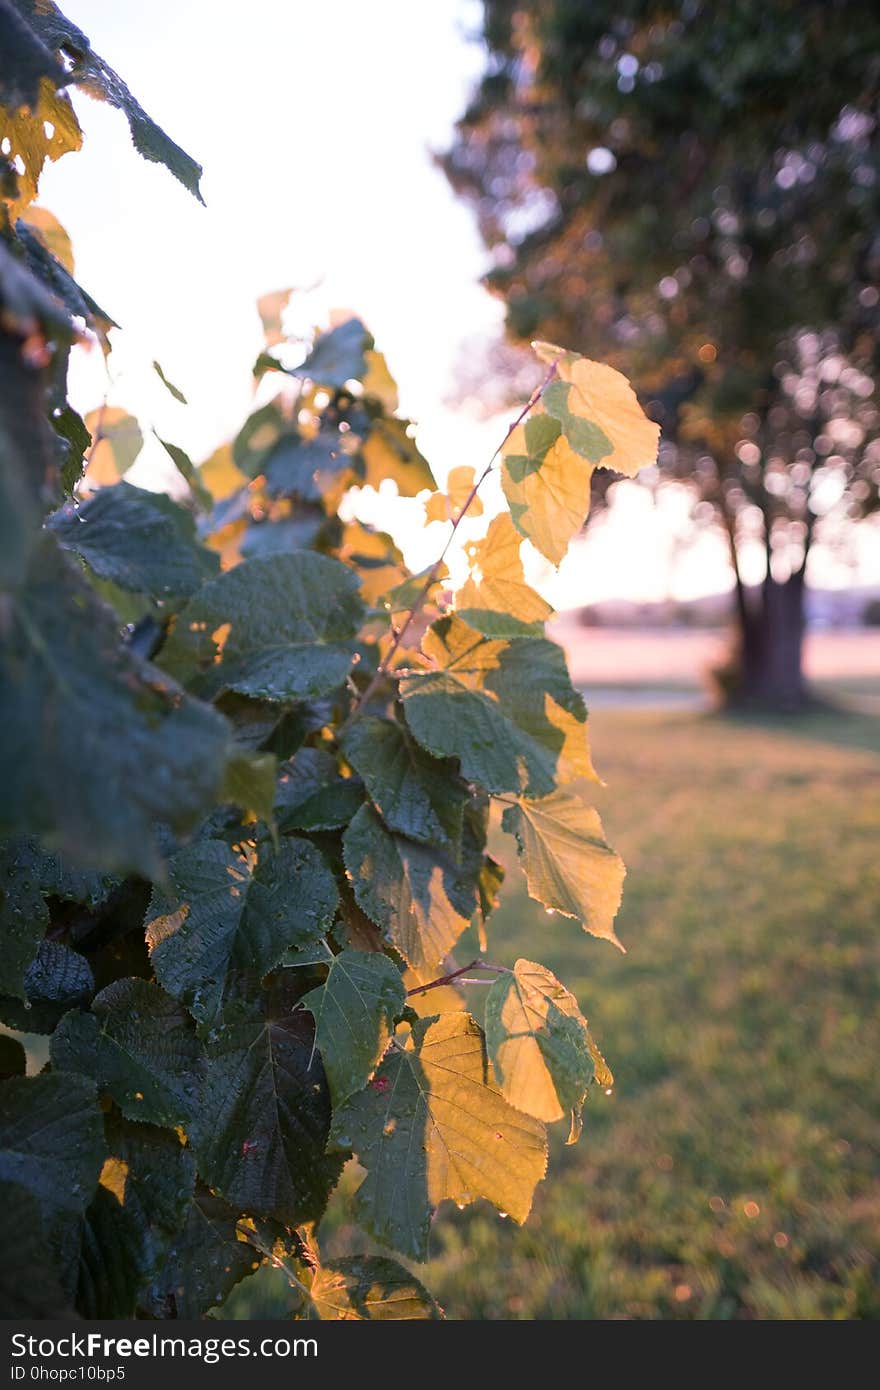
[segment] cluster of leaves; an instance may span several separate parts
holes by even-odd
[[[398,409],[394,384],[363,323],[350,317],[317,337],[303,361],[272,331],[254,374],[280,383],[230,444],[197,469],[177,446],[166,446],[190,490],[182,504],[124,480],[142,435],[131,418],[99,411],[94,438],[65,400],[68,347],[85,331],[105,340],[111,324],[52,251],[30,204],[44,156],[38,132],[76,122],[62,84],[76,81],[126,111],[140,153],[163,161],[195,192],[195,165],[151,123],[120,81],[51,5],[0,2],[0,26],[17,37],[0,71],[9,162],[0,256],[3,355],[11,376],[0,419],[3,473],[0,637],[3,803],[0,819],[0,1019],[5,1024],[0,1095],[0,1176],[9,1231],[0,1278],[6,1310],[44,1316],[74,1307],[85,1316],[199,1317],[267,1259],[288,1274],[291,1317],[434,1317],[437,1305],[404,1266],[374,1253],[322,1263],[314,1234],[345,1161],[354,1154],[363,1169],[355,1216],[369,1236],[406,1257],[424,1260],[436,1207],[483,1198],[523,1222],[546,1167],[545,1123],[568,1118],[576,1135],[588,1086],[612,1082],[574,997],[540,964],[457,966],[451,951],[474,923],[483,941],[504,872],[486,850],[492,805],[516,841],[532,896],[612,942],[624,870],[575,784],[593,778],[584,705],[543,625],[550,609],[524,580],[522,537],[556,564],[588,512],[590,472],[600,462],[632,472],[653,458],[657,435],[618,373],[541,344],[547,376],[502,447],[499,464],[509,505],[472,549],[470,577],[455,597],[442,589],[443,563],[412,576],[391,536],[339,514],[352,488],[392,478],[405,498],[427,493],[427,515],[446,515],[452,536],[477,499],[473,474],[456,470],[442,494]],[[495,971],[481,1026],[454,990],[429,991],[474,970]],[[49,1035],[49,1065],[31,1076],[16,1032]]]

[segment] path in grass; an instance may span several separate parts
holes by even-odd
[[[530,1223],[522,1231],[484,1211],[443,1214],[435,1229],[436,1257],[424,1274],[451,1316],[477,1318],[716,1317],[807,1318],[877,1316],[880,1204],[875,1173],[880,1134],[876,1059],[880,1053],[877,998],[880,808],[880,722],[855,717],[817,716],[805,724],[760,726],[705,717],[598,713],[593,718],[595,758],[609,785],[598,797],[610,839],[622,850],[630,870],[618,929],[630,952],[624,957],[516,894],[493,920],[491,955],[502,960],[523,953],[552,966],[577,993],[617,1076],[615,1095],[590,1099],[582,1142],[571,1150],[558,1145]]]

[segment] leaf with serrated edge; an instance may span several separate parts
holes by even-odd
[[[319,1267],[309,1291],[311,1301],[321,1320],[435,1320],[443,1317],[439,1307],[420,1281],[396,1261],[381,1256],[352,1256],[341,1258]]]
[[[520,799],[516,805],[505,808],[501,826],[516,837],[527,879],[529,894],[548,908],[579,919],[586,930],[593,935],[610,941],[624,951],[614,931],[613,922],[620,904],[626,869],[622,860],[606,842],[599,814],[569,793],[559,791],[539,800]]]
[[[80,1075],[43,1074],[33,1077],[15,1077],[0,1086],[0,1180],[22,1184],[37,1198],[48,1220],[81,1212],[92,1196],[106,1155],[103,1123],[93,1083]]]
[[[110,1095],[128,1119],[172,1127],[187,1123],[197,1106],[201,1075],[201,1052],[191,1019],[180,1005],[163,990],[143,979],[117,979],[94,998],[91,1012],[71,1011],[62,1019],[51,1039],[52,1069],[60,1073],[76,1072],[93,1078],[100,1090]]]
[[[399,495],[403,497],[415,497],[420,492],[427,489],[433,490],[436,485],[430,466],[407,431],[409,427],[409,421],[386,417],[376,420],[362,448],[362,452],[366,467],[366,482],[377,490],[385,479],[391,479],[396,483]]]
[[[414,1024],[411,1048],[393,1047],[368,1087],[341,1107],[334,1119],[334,1140],[344,1148],[352,1147],[368,1172],[356,1196],[357,1218],[374,1237],[414,1259],[426,1259],[431,1215],[442,1200],[451,1199],[463,1206],[481,1196],[522,1224],[528,1215],[535,1187],[546,1170],[546,1139],[543,1125],[511,1107],[489,1079],[482,1031],[468,1013],[450,1013]]]
[[[441,846],[456,854],[461,840],[463,808],[470,795],[467,786],[458,776],[454,764],[436,759],[424,752],[405,728],[393,721],[368,716],[353,724],[343,740],[343,751],[347,760],[362,777],[368,793],[389,828],[421,843]]]
[[[212,1306],[222,1303],[235,1285],[257,1268],[263,1259],[239,1232],[241,1220],[238,1210],[202,1186],[198,1186],[165,1261],[145,1300],[153,1317],[200,1318]]]
[[[124,482],[102,488],[84,503],[68,503],[49,517],[46,524],[64,548],[80,556],[97,576],[121,587],[166,601],[188,597],[219,570],[219,558],[198,543],[191,514],[162,493],[148,492]]]
[[[463,465],[451,469],[447,478],[445,493],[439,492],[433,494],[425,500],[425,516],[428,523],[436,521],[445,522],[456,520],[466,504],[469,520],[482,516],[483,506],[481,499],[477,496],[473,496],[475,477],[473,466]]]
[[[423,639],[422,650],[435,669],[409,673],[399,684],[407,722],[421,745],[437,756],[458,756],[463,775],[493,793],[522,792],[530,796],[548,795],[559,784],[582,778],[598,780],[591,764],[586,735],[586,711],[581,696],[573,689],[561,648],[543,638],[523,637],[511,641],[487,639],[454,614],[436,621]]]
[[[521,534],[529,539],[542,554],[556,566],[563,559],[574,536],[580,531],[589,513],[592,466],[574,452],[556,421],[536,408],[527,421],[516,428],[504,447],[501,472],[503,489],[509,505],[511,520]]]
[[[201,841],[183,849],[169,863],[172,892],[155,889],[145,925],[153,968],[162,986],[184,1002],[199,1022],[213,1023],[222,1002],[227,975],[231,969],[251,969],[263,975],[279,962],[288,947],[307,944],[322,937],[332,924],[338,900],[335,882],[319,851],[306,839],[285,838],[276,852],[266,840],[256,846],[245,844],[235,849],[220,840]]]
[[[579,1134],[579,1117],[588,1086],[594,1077],[605,1088],[614,1081],[591,1036],[575,997],[544,966],[519,958],[513,971],[497,976],[487,996],[485,1020],[487,1046],[501,1090],[509,1102],[517,1108],[547,1123],[573,1115],[572,1138]]]
[[[302,1010],[282,1019],[271,1021],[255,1015],[235,1016],[207,1043],[207,1071],[202,1103],[190,1133],[201,1176],[238,1209],[279,1220],[290,1227],[320,1218],[342,1165],[337,1155],[324,1156],[330,1125],[330,1098],[320,1058],[314,1048],[314,1021]]]
[[[121,646],[117,620],[49,534],[43,534],[24,583],[10,599],[5,630],[0,639],[0,719],[5,733],[0,761],[0,784],[5,788],[0,833],[34,833],[79,864],[114,871],[138,871],[149,877],[161,871],[154,826],[158,820],[182,831],[214,805],[231,739],[231,728],[215,710],[185,695],[172,680]]]
[[[491,522],[485,539],[468,545],[467,552],[471,568],[469,577],[456,595],[456,609],[465,622],[487,635],[497,637],[515,636],[546,621],[553,613],[552,607],[526,583],[521,557],[522,538],[517,532],[508,513],[502,513]]]
[[[626,377],[609,366],[562,350],[549,343],[535,342],[533,347],[542,362],[557,362],[557,379],[543,391],[542,399],[546,407],[570,434],[572,448],[582,448],[585,456],[592,462],[632,477],[641,469],[656,462],[660,431],[659,426],[648,419]],[[594,434],[578,441],[578,425],[592,426]],[[604,443],[596,439],[598,435],[605,435]]]
[[[443,852],[413,842],[388,830],[372,807],[364,806],[358,811],[344,835],[345,866],[359,907],[381,928],[387,938],[412,966],[433,967],[443,959],[470,923],[476,904],[475,882],[468,871],[459,867]]]
[[[300,1004],[314,1015],[316,1028],[316,1045],[322,1057],[334,1107],[338,1106],[364,1086],[387,1048],[395,1023],[405,1007],[405,991],[399,970],[388,957],[382,954],[346,949],[331,959],[326,982],[304,996]]]
[[[355,635],[364,612],[356,574],[334,559],[317,553],[302,552],[251,559],[206,584],[178,615],[176,626],[162,653],[162,666],[203,695],[212,696],[226,689],[270,701],[312,700],[326,694],[344,682],[356,651]]]

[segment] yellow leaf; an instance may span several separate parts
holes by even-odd
[[[575,998],[545,966],[519,958],[512,973],[497,976],[486,1003],[487,1045],[505,1098],[523,1112],[550,1123],[572,1115],[572,1133],[576,1139],[580,1131],[580,1113],[591,1079],[607,1089],[614,1081]]]
[[[18,198],[8,202],[10,221],[14,223],[36,196],[40,175],[47,160],[58,161],[65,153],[81,149],[83,136],[71,102],[64,92],[57,92],[48,78],[42,78],[39,98],[35,111],[23,106],[13,113],[0,105],[0,142],[9,139],[11,160],[21,159],[25,171],[18,174]]]
[[[88,463],[84,475],[84,482],[91,488],[111,485],[119,481],[137,459],[143,444],[143,436],[137,420],[122,408],[109,406],[101,408],[86,415],[84,422],[92,437],[93,442],[88,454]]]
[[[620,904],[626,870],[622,860],[607,843],[598,813],[570,793],[558,791],[539,799],[520,799],[505,810],[502,823],[504,829],[515,835],[526,874],[529,894],[549,909],[580,920],[587,932],[616,944],[621,951],[625,950],[615,933],[613,923]]]
[[[392,415],[398,408],[398,391],[396,383],[389,370],[384,355],[373,349],[365,351],[364,358],[367,368],[363,381],[364,394],[379,401],[388,415]]]
[[[482,501],[476,496],[468,503],[474,488],[475,475],[472,467],[464,465],[452,468],[447,478],[446,493],[435,493],[425,501],[426,522],[439,521],[455,521],[467,504],[467,516],[476,518],[483,513]]]
[[[592,467],[572,449],[557,423],[538,406],[524,424],[517,427],[505,448],[502,460],[502,485],[509,504],[514,525],[552,563],[558,565],[564,557],[570,542],[583,526],[589,511]]]
[[[419,450],[413,438],[408,434],[409,422],[393,418],[383,418],[375,421],[361,451],[366,465],[366,483],[377,489],[386,477],[394,481],[401,496],[414,497],[421,491],[434,488],[436,484],[427,461]]]
[[[248,482],[247,477],[235,466],[231,445],[226,444],[221,446],[206,460],[199,467],[199,477],[215,501],[220,501],[236,492]]]
[[[24,214],[22,219],[45,247],[72,275],[75,270],[74,257],[70,237],[55,216],[45,208],[30,205]]]
[[[470,610],[501,615],[501,619],[514,619],[517,623],[532,624],[545,622],[553,612],[552,607],[526,583],[520,554],[522,541],[508,513],[502,513],[491,522],[485,538],[468,546],[467,551],[471,566],[470,576],[457,594],[456,608],[470,623],[484,629],[484,625],[476,621]]]
[[[563,353],[556,370],[558,382],[569,386],[564,408],[576,420],[586,422],[604,433],[612,447],[601,460],[601,466],[633,477],[640,469],[656,462],[660,431],[659,426],[647,418],[627,378],[608,365],[588,359],[546,343],[534,343],[534,349],[543,362],[553,362]],[[543,395],[546,402],[555,386],[552,382]],[[561,412],[557,416],[567,428]]]

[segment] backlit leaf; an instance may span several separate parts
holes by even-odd
[[[414,497],[424,489],[435,490],[436,484],[430,466],[407,431],[410,427],[409,421],[393,418],[381,418],[376,420],[362,448],[362,453],[366,467],[366,482],[377,490],[384,479],[391,479],[396,483],[399,496]]]
[[[520,554],[522,539],[515,529],[508,513],[502,513],[491,522],[485,539],[468,545],[467,552],[471,569],[470,576],[456,595],[456,610],[464,621],[488,637],[504,637],[540,633],[540,627],[553,613],[551,606],[526,583]]]
[[[483,505],[479,496],[472,496],[475,478],[473,468],[465,465],[452,468],[447,478],[445,493],[439,492],[433,494],[425,500],[425,513],[427,522],[439,521],[444,522],[456,520],[467,505],[468,518],[477,518],[483,513]]]
[[[580,1114],[589,1084],[594,1079],[605,1088],[613,1084],[613,1078],[591,1036],[576,999],[546,967],[519,958],[512,973],[498,975],[487,996],[485,1020],[487,1046],[501,1090],[511,1105],[547,1123],[572,1115],[572,1135],[576,1138],[580,1128]]]
[[[429,967],[439,964],[470,923],[476,903],[474,878],[440,850],[418,844],[388,830],[372,807],[364,806],[358,811],[344,835],[345,864],[358,905],[411,965]]]
[[[505,446],[502,461],[502,485],[510,507],[511,518],[518,531],[530,540],[543,555],[557,566],[564,557],[570,542],[583,526],[589,511],[592,467],[574,452],[556,420],[536,408],[525,423],[518,426]]]
[[[411,1048],[392,1047],[371,1083],[336,1112],[333,1135],[340,1145],[353,1148],[367,1173],[355,1199],[358,1219],[380,1241],[415,1259],[427,1258],[431,1214],[444,1199],[451,1199],[463,1206],[482,1196],[521,1223],[529,1213],[535,1186],[543,1178],[546,1166],[546,1140],[542,1124],[512,1108],[489,1079],[483,1033],[469,1014],[453,1012],[414,1024]]]
[[[84,477],[87,484],[93,488],[103,487],[117,483],[135,462],[143,445],[143,435],[137,420],[121,407],[107,406],[88,413],[85,418],[85,425],[92,436],[92,444]]]
[[[625,868],[621,859],[606,842],[598,813],[569,793],[558,791],[539,800],[520,799],[516,805],[505,808],[502,822],[503,828],[515,835],[526,874],[529,894],[549,908],[580,920],[587,931],[624,949],[615,934],[613,924],[621,899]]]
[[[319,1268],[309,1290],[311,1300],[321,1320],[420,1320],[441,1318],[442,1314],[436,1302],[419,1281],[406,1269],[391,1259],[374,1256],[353,1256],[340,1258]]]
[[[436,621],[424,639],[423,652],[434,668],[402,677],[400,686],[407,722],[421,745],[437,756],[459,756],[463,775],[494,793],[520,791],[530,796],[549,795],[556,785],[584,777],[596,779],[587,747],[585,706],[570,682],[562,649],[543,638],[523,637],[510,641],[487,639],[453,614]]]
[[[611,367],[545,343],[534,343],[533,347],[544,362],[557,361],[557,378],[542,391],[542,402],[549,414],[558,420],[572,449],[589,462],[633,477],[642,468],[656,462],[660,431],[659,426],[648,419],[626,377]]]

